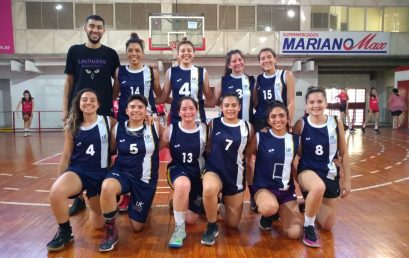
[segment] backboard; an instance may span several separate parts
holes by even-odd
[[[204,51],[206,47],[205,45],[204,24],[204,16],[194,16],[171,14],[154,14],[149,17],[149,50],[154,51],[165,51],[167,50],[172,51],[177,43],[185,37],[194,44],[196,51]]]

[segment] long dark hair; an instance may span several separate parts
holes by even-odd
[[[377,93],[377,91],[375,87],[372,87],[370,91],[370,97],[377,97],[377,95],[374,95],[372,92],[374,89]]]
[[[77,133],[78,132],[81,125],[84,121],[84,118],[83,113],[80,108],[80,102],[82,94],[86,92],[91,92],[95,94],[98,102],[99,104],[100,102],[98,95],[95,90],[88,88],[86,88],[80,91],[79,91],[77,95],[73,99],[67,124],[67,129],[71,134],[73,138]]]
[[[269,126],[270,126],[268,122],[269,120],[270,113],[276,108],[280,108],[284,110],[286,114],[288,120],[289,118],[289,112],[288,108],[285,104],[280,101],[274,101],[273,103],[268,105],[267,110],[266,108],[267,117],[266,121]],[[286,126],[287,132],[289,128],[289,127],[288,123]]]
[[[25,96],[26,92],[29,96],[29,97],[28,101],[32,101],[30,100],[35,99],[31,96],[31,92],[30,94],[29,90],[25,90],[23,93],[23,101],[25,101]]]
[[[143,53],[144,51],[144,42],[143,40],[139,38],[138,34],[134,32],[132,32],[130,38],[127,40],[126,45],[126,51],[128,48],[129,44],[134,43],[138,43],[141,48]]]
[[[232,55],[237,54],[239,54],[243,60],[244,60],[244,59],[243,55],[241,51],[237,49],[233,50],[230,50],[226,55],[225,71],[224,74],[226,76],[232,73],[232,71],[229,67],[229,64],[231,60],[232,56]]]

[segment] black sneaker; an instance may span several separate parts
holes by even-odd
[[[352,127],[348,129],[351,131],[352,132],[357,131]]]
[[[81,198],[76,197],[78,198],[75,198],[72,205],[69,209],[69,216],[73,216],[73,215],[77,214],[82,211],[85,210],[86,207],[85,200]]]
[[[375,131],[374,129],[375,133],[379,135],[381,133],[379,129],[375,129]]]
[[[115,246],[118,241],[119,237],[118,236],[118,232],[115,223],[111,224],[106,223],[105,225],[106,233],[105,237],[103,241],[99,246],[99,251],[104,252],[110,251],[114,249]]]
[[[320,242],[315,230],[314,226],[309,226],[305,227],[304,225],[303,243],[308,246],[311,247],[320,247]]]
[[[259,222],[259,228],[263,230],[268,231],[272,229],[273,216],[265,217],[266,216],[261,216]]]
[[[60,228],[59,228],[53,239],[47,244],[47,249],[50,251],[58,251],[64,248],[64,246],[68,243],[73,240],[73,235],[71,230],[67,231],[64,231]]]
[[[215,240],[218,235],[218,225],[215,223],[208,223],[206,231],[204,232],[202,236],[201,243],[205,245],[213,245],[215,242]]]
[[[362,127],[361,131],[362,129],[362,133],[366,133],[365,127]]]

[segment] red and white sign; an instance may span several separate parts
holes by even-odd
[[[282,55],[370,55],[374,56],[379,55],[389,55],[390,33],[384,32],[329,32],[307,31],[280,31],[280,42],[279,53]]]

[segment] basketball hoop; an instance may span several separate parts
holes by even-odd
[[[177,41],[170,41],[169,43],[169,47],[171,48],[173,56],[173,58],[177,58],[177,47],[179,42]]]

